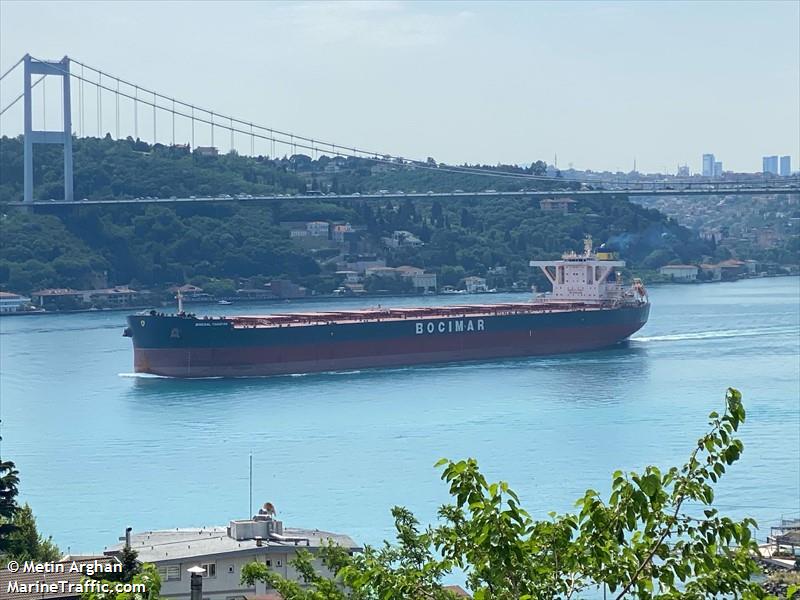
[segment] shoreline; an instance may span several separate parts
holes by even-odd
[[[309,303],[338,300],[395,298],[424,298],[457,296],[471,298],[476,297],[495,296],[501,294],[508,294],[531,295],[531,290],[517,291],[484,292],[471,294],[464,293],[456,294],[370,294],[355,296],[340,296],[329,294],[296,298],[274,299],[235,299],[227,306],[261,304],[280,304],[289,302]],[[92,308],[69,310],[47,311],[21,311],[0,313],[0,318],[49,315],[63,315],[89,313],[112,313],[144,310],[168,307],[169,303],[161,303],[120,307]],[[728,284],[742,281],[792,277],[800,277],[796,274],[780,274],[752,277],[746,277],[730,280],[704,281],[659,281],[647,284],[646,288],[652,288],[666,286],[685,286],[715,284]],[[218,300],[207,302],[199,302],[195,303],[184,300],[185,307],[220,306]]]

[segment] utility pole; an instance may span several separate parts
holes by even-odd
[[[249,458],[249,512],[248,514],[251,518],[253,515],[253,510],[252,506],[253,496],[253,456],[251,451]]]

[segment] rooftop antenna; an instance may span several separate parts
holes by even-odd
[[[253,514],[253,506],[252,508],[253,500],[253,457],[252,452],[249,455],[249,515],[252,516]]]

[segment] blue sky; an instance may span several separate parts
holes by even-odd
[[[0,69],[4,70],[26,52],[43,59],[68,55],[149,88],[234,116],[341,144],[371,148],[388,153],[453,162],[526,162],[558,158],[558,166],[629,171],[635,158],[640,171],[674,171],[679,162],[699,171],[701,153],[712,152],[732,171],[758,171],[764,154],[790,154],[796,170],[800,155],[800,2],[561,2],[511,3],[445,2],[154,3],[0,2]],[[19,133],[22,112],[16,108],[3,115],[2,133]],[[21,90],[21,80],[10,76],[0,90],[3,107]],[[105,101],[101,131],[115,130],[110,96]],[[122,105],[122,127],[132,133],[132,109]],[[152,127],[142,114],[140,137],[152,137]],[[163,120],[156,135],[168,142],[172,131]],[[47,123],[54,125],[60,112],[48,102]],[[226,150],[231,138],[218,132],[214,142]],[[86,133],[96,135],[95,116],[87,118]],[[177,124],[177,137],[188,139],[188,125]],[[249,151],[250,140],[234,140],[241,151]],[[57,83],[48,84],[48,98],[54,99]],[[197,144],[211,143],[198,130]],[[266,143],[256,151],[269,153]]]

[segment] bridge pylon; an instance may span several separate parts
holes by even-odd
[[[70,59],[66,56],[60,61],[40,61],[26,54],[24,58],[24,188],[23,202],[28,203],[33,202],[33,144],[62,144],[64,153],[64,201],[74,201],[73,184],[73,169],[70,88]],[[32,124],[32,92],[31,77],[35,74],[59,76],[63,78],[63,131],[34,130]]]

